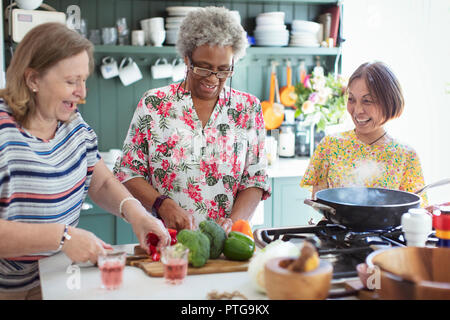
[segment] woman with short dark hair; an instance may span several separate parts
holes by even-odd
[[[355,126],[354,130],[348,131],[325,137],[317,147],[312,157],[308,168],[301,181],[301,186],[313,186],[313,199],[316,192],[322,189],[330,188],[360,186],[386,188],[414,192],[424,187],[424,179],[418,155],[413,148],[395,139],[388,134],[383,126],[390,120],[398,117],[402,114],[404,107],[404,99],[401,87],[396,77],[387,65],[381,62],[363,63],[350,77],[348,85],[348,98],[347,109]],[[421,195],[424,199],[423,205],[427,203],[426,195]]]

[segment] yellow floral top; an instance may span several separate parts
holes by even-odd
[[[351,130],[326,137],[320,142],[311,159],[308,167],[300,183],[301,187],[319,185],[325,185],[329,188],[359,186],[383,188],[414,192],[418,190],[424,186],[424,179],[418,155],[413,148],[394,140],[384,145],[368,145],[357,139],[355,132]],[[422,194],[422,206],[427,205],[427,195]]]

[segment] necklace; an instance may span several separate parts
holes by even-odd
[[[385,131],[382,135],[373,141],[369,143],[368,144],[368,145],[372,145],[384,137],[387,133],[387,131]],[[356,135],[356,131],[355,129],[355,133]]]
[[[384,137],[387,133],[387,131],[385,131],[380,137],[373,141],[374,142],[369,143],[369,145],[372,145]]]

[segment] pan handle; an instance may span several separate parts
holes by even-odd
[[[314,209],[320,212],[320,211],[324,211],[329,213],[332,215],[336,215],[336,210],[333,208],[324,204],[317,202],[311,199],[305,199],[304,202],[305,204],[310,206]]]
[[[419,195],[420,194],[426,190],[430,188],[431,188],[448,184],[450,184],[450,178],[444,178],[446,179],[439,180],[433,183],[427,185],[421,189],[415,192],[415,194]]]

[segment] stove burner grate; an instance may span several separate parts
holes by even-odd
[[[330,261],[333,265],[333,279],[340,279],[352,277],[357,277],[356,265],[365,261],[366,257],[378,246],[405,246],[403,234],[400,228],[393,228],[389,230],[378,230],[363,232],[355,232],[341,225],[332,224],[328,221],[322,221],[314,226],[304,226],[284,227],[261,229],[255,233],[255,239],[261,248],[268,244],[279,239],[283,241],[289,241],[295,243],[306,241],[310,242],[316,247],[321,258]]]

